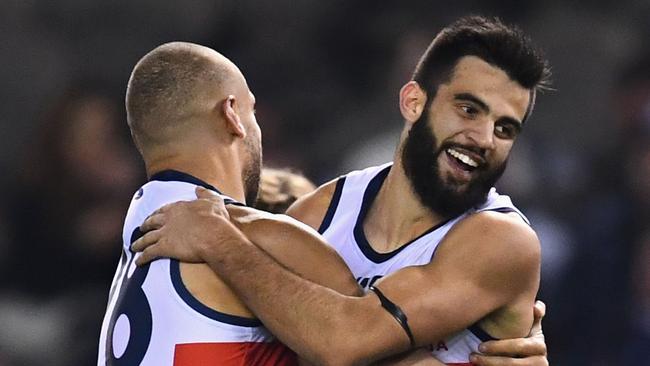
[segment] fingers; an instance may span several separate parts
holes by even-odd
[[[470,359],[473,365],[482,366],[548,366],[548,361],[546,357],[542,356],[537,356],[525,358],[515,358],[501,357],[489,356],[477,354],[471,354]]]
[[[135,262],[137,266],[141,266],[149,263],[159,258],[159,256],[157,253],[158,245],[154,245],[147,247],[140,255],[136,260]]]
[[[205,200],[210,201],[211,205],[211,209],[212,213],[223,216],[229,219],[229,215],[225,205],[224,198],[212,191],[199,186],[197,186],[195,190],[196,195],[198,200]]]
[[[540,301],[536,301],[534,308],[534,320],[533,325],[529,334],[529,337],[541,337],[543,340],[542,321],[545,314],[546,308],[545,304]]]
[[[522,338],[490,341],[482,343],[479,347],[480,352],[486,355],[491,356],[519,357],[540,356],[546,356],[546,347],[543,338],[534,337],[532,338]]]
[[[541,320],[545,315],[546,311],[546,307],[545,303],[539,300],[538,299],[535,303],[534,308],[534,320],[535,322],[539,322],[541,325]]]
[[[223,201],[223,199],[216,193],[215,192],[200,186],[197,186],[195,190],[196,195],[198,200],[199,199],[204,199],[216,201]]]
[[[139,227],[141,232],[144,233],[161,228],[164,224],[164,219],[165,217],[163,213],[159,212],[154,212],[153,214],[146,218],[144,222]]]
[[[131,250],[135,252],[139,252],[143,251],[147,248],[155,244],[160,240],[161,234],[159,230],[155,230],[147,232],[141,237],[134,242],[131,246]]]
[[[161,237],[161,233],[160,230],[154,230],[146,233],[132,244],[131,249],[134,252],[142,252],[140,256],[135,260],[136,265],[141,266],[146,264],[158,258],[157,252],[158,248],[158,243]]]

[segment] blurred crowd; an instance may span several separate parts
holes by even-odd
[[[592,2],[586,7],[563,2],[458,1],[452,7],[425,0],[407,2],[338,1],[189,1],[95,2],[64,0],[49,2],[11,0],[0,2],[0,22],[3,33],[2,95],[0,185],[4,194],[0,209],[0,366],[31,365],[90,365],[95,362],[100,324],[120,249],[122,222],[132,194],[146,179],[142,164],[130,140],[123,104],[124,90],[131,68],[140,57],[161,42],[184,39],[213,47],[233,60],[241,68],[258,100],[257,114],[263,132],[265,164],[298,169],[318,184],[353,169],[391,160],[401,126],[396,93],[437,30],[460,15],[470,13],[493,14],[520,25],[545,50],[554,70],[554,90],[538,97],[536,110],[519,138],[500,187],[529,216],[541,239],[543,254],[542,283],[539,297],[549,305],[544,324],[552,365],[639,365],[650,359],[650,127],[650,55],[644,42],[650,35],[650,3],[629,0]]]

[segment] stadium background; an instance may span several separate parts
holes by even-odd
[[[542,240],[544,258],[541,296],[550,309],[544,324],[552,365],[640,365],[650,360],[650,55],[647,42],[650,36],[650,2],[646,0],[592,1],[581,5],[555,0],[529,2],[509,0],[412,1],[225,1],[204,0],[82,1],[4,0],[0,2],[1,55],[0,189],[0,357],[0,365],[93,365],[99,328],[110,281],[117,261],[122,218],[133,190],[145,180],[142,165],[130,142],[123,107],[123,93],[132,66],[145,53],[160,43],[173,40],[188,40],[211,46],[232,59],[243,71],[258,100],[258,118],[263,130],[265,160],[269,165],[294,167],[319,183],[349,170],[390,159],[402,123],[397,108],[397,92],[433,35],[445,24],[466,13],[497,15],[524,28],[545,51],[553,67],[555,91],[539,96],[537,108],[516,146],[501,187],[529,215]]]

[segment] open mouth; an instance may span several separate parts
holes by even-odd
[[[445,150],[446,154],[451,162],[453,162],[457,168],[466,172],[472,172],[478,168],[482,163],[478,157],[472,156],[473,154],[454,147],[450,147]]]

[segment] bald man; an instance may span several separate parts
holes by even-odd
[[[111,288],[100,339],[98,365],[295,365],[295,355],[272,336],[232,291],[207,265],[182,263],[175,260],[163,259],[146,266],[136,268],[131,244],[140,236],[139,226],[153,211],[170,202],[195,199],[195,187],[204,187],[221,195],[227,204],[240,205],[254,201],[258,190],[261,160],[261,136],[254,112],[255,99],[239,69],[216,51],[194,44],[175,42],[160,46],[143,57],[134,68],[129,81],[126,97],[127,120],[134,140],[144,160],[149,181],[136,192],[128,211],[123,232],[122,254]],[[253,240],[271,230],[281,235],[264,239],[266,250],[290,269],[310,280],[349,295],[359,295],[359,288],[343,261],[311,229],[287,217],[270,221],[258,215],[256,225],[243,228]],[[300,251],[289,250],[293,242],[301,242]]]

